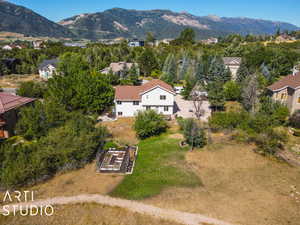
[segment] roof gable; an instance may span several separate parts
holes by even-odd
[[[154,80],[153,80],[140,86],[116,86],[116,90],[115,97],[116,100],[140,100],[142,94],[152,90],[158,87],[175,95],[172,86],[160,80],[156,79]]]
[[[274,83],[268,87],[267,88],[272,91],[278,91],[283,89],[286,88],[291,87],[289,88],[295,89],[300,88],[300,72],[299,72],[294,75],[289,75],[285,77],[284,77],[278,81]]]
[[[31,98],[22,97],[14,95],[9,93],[1,92],[0,95],[0,112],[1,114],[6,112],[12,109],[14,109],[31,102],[35,101],[35,99]]]

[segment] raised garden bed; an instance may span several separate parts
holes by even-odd
[[[127,147],[117,148],[111,148],[107,150],[101,151],[101,152],[97,158],[97,172],[104,173],[115,173],[132,174],[133,172],[134,166],[138,151],[138,147],[136,146],[125,146]]]

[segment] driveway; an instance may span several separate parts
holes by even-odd
[[[184,100],[182,96],[180,95],[176,95],[175,98],[175,115],[185,118],[196,118],[195,113],[194,104],[193,106],[193,101]],[[210,105],[208,101],[203,101],[202,108],[202,109],[204,113],[202,117],[201,118],[202,121],[207,122],[209,117],[210,117],[211,113]]]

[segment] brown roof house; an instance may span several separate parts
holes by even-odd
[[[117,75],[122,78],[126,76],[128,71],[134,66],[139,70],[138,68],[138,64],[136,63],[118,62],[112,62],[109,67],[105,68],[99,72],[103,73],[101,74],[109,74],[111,73]]]
[[[300,74],[299,69],[298,67],[294,67],[293,72],[292,74],[285,77],[268,87],[268,89],[270,92],[273,100],[278,101],[284,104],[286,104],[290,111],[292,113],[300,109]]]
[[[1,92],[0,93],[0,139],[5,139],[10,137],[14,135],[14,129],[17,122],[17,117],[18,109],[23,106],[31,103],[36,100],[35,99],[17,96],[9,93]]]
[[[176,94],[171,86],[164,82],[157,79],[155,79],[140,86],[115,86],[115,109],[117,117],[133,117],[138,111],[142,110],[146,110],[153,109],[160,113],[164,115],[172,115],[174,112],[174,97]]]

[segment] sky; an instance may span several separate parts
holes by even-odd
[[[154,9],[168,9],[177,12],[187,11],[192,14],[199,16],[213,15],[229,17],[245,17],[261,19],[266,19],[276,21],[280,21],[292,23],[300,27],[300,0],[149,0],[145,1],[141,0],[9,0],[10,2],[27,7],[51,20],[56,22],[69,17],[84,13],[100,12],[115,7],[129,9],[145,10]]]

